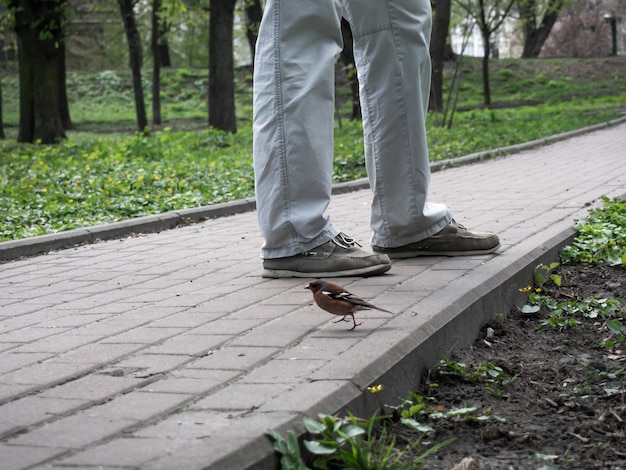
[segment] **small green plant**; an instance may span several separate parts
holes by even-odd
[[[488,361],[484,361],[480,364],[475,366],[469,366],[463,363],[442,357],[438,368],[438,372],[443,375],[453,375],[459,377],[463,380],[484,385],[486,390],[496,396],[502,396],[501,388],[512,383],[517,379],[517,375],[511,375],[498,366]]]
[[[612,336],[600,343],[601,347],[611,348],[619,345],[626,344],[626,327],[619,318],[613,318],[606,321],[606,326]]]
[[[355,442],[354,438],[363,434],[367,431],[359,424],[354,416],[345,419],[334,416],[321,414],[318,421],[305,417],[304,424],[308,432],[314,435],[320,435],[319,439],[303,441],[306,447],[313,455],[331,455],[338,451],[343,444],[347,442],[354,445]]]
[[[424,433],[432,431],[431,427],[424,423],[428,419],[430,414],[437,410],[433,404],[434,399],[431,397],[426,397],[410,391],[409,397],[396,406],[387,405],[387,407],[395,411],[395,414],[400,416],[400,422],[411,429],[420,431]]]
[[[590,211],[587,219],[577,220],[574,227],[579,233],[571,245],[564,247],[560,253],[561,260],[567,264],[581,263],[585,264],[604,263],[613,266],[626,264],[626,201],[603,197],[604,205]]]
[[[513,73],[510,69],[504,68],[498,72],[499,77],[504,80],[507,81],[513,78],[514,74]]]
[[[436,444],[424,451],[420,446],[424,435],[407,445],[399,445],[395,433],[389,432],[385,425],[389,416],[373,417],[367,420],[362,420],[351,415],[345,418],[320,414],[318,421],[305,416],[304,424],[312,439],[304,440],[304,446],[312,456],[312,466],[319,469],[340,468],[371,470],[406,470],[418,468],[421,461],[455,440],[455,437]],[[274,430],[269,429],[265,432],[274,442],[274,449],[282,456],[280,461],[282,470],[303,470],[309,468],[303,458],[294,431],[288,431],[286,439]]]
[[[559,262],[553,262],[548,265],[543,264],[539,264],[535,269],[533,273],[533,277],[535,286],[540,289],[545,284],[549,281],[552,281],[557,287],[561,287],[562,281],[561,276],[554,272],[559,265]]]
[[[583,318],[596,319],[594,318],[610,319],[619,315],[622,307],[619,301],[613,299],[590,297],[583,299],[574,299],[560,302],[552,296],[543,293],[547,283],[551,282],[559,288],[562,284],[562,277],[554,271],[559,267],[559,262],[553,262],[548,265],[540,264],[533,270],[534,290],[529,286],[520,290],[524,292],[530,292],[527,303],[521,308],[521,312],[525,314],[537,313],[543,308],[549,312],[548,317],[539,322],[539,327],[566,328],[575,328],[579,326]],[[611,324],[614,330],[619,327],[613,320]]]
[[[531,293],[527,304],[522,309],[522,313],[531,313],[544,307],[549,311],[549,315],[546,319],[539,321],[539,326],[560,327],[569,327],[574,328],[580,325],[582,319],[586,318],[591,319],[595,319],[599,317],[603,319],[609,319],[618,315],[622,308],[620,302],[614,299],[589,297],[584,299],[576,299],[559,302],[550,296]]]
[[[308,470],[308,469],[301,455],[298,441],[294,432],[290,430],[287,434],[287,438],[283,438],[279,433],[271,429],[266,429],[265,434],[269,436],[273,441],[274,443],[273,447],[281,456],[280,462],[282,470]]]
[[[462,419],[466,421],[480,422],[492,419],[499,421],[505,420],[496,416],[492,416],[490,411],[486,410],[481,414],[477,414],[478,407],[470,404],[458,408],[454,408],[447,410],[442,406],[434,403],[434,398],[416,394],[412,392],[409,394],[409,398],[403,401],[399,406],[395,407],[396,413],[400,412],[401,422],[410,428],[425,433],[432,432],[433,428],[426,423],[437,420],[447,419],[454,420]],[[436,387],[439,385],[432,382],[428,384],[432,387]]]
[[[423,421],[439,419],[456,419],[460,417],[467,420],[483,421],[490,418],[489,411],[479,416],[475,416],[476,407],[471,406],[447,411],[433,404],[433,398],[410,393],[408,398],[396,406],[380,405],[382,411],[393,410],[393,414],[375,415],[365,420],[352,415],[342,418],[321,413],[317,420],[307,417],[302,420],[310,438],[303,440],[303,445],[311,456],[309,464],[316,468],[344,468],[370,470],[406,470],[419,468],[423,460],[456,440],[451,438],[425,448],[422,443],[424,437],[434,430]],[[286,439],[274,430],[269,429],[265,432],[274,442],[274,448],[281,456],[281,469],[300,470],[307,468],[307,462],[302,456],[297,437],[293,431],[288,431]],[[418,438],[404,444],[398,443],[398,423],[420,433]],[[382,384],[366,388],[370,393],[376,395],[383,390]]]

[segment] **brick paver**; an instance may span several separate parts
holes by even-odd
[[[448,259],[441,257],[397,261],[388,275],[371,278],[345,278],[343,285],[395,313],[369,312],[359,316],[363,324],[353,332],[314,306],[302,279],[269,280],[260,278],[259,238],[254,211],[156,233],[81,246],[0,264],[0,460],[3,469],[98,467],[102,468],[191,469],[199,468],[234,469],[270,465],[271,445],[262,433],[268,427],[284,430],[300,423],[303,414],[332,413],[349,404],[356,410],[376,409],[362,392],[368,384],[384,382],[383,401],[394,402],[417,383],[420,368],[441,350],[470,341],[486,317],[462,312],[499,307],[509,300],[487,301],[493,288],[506,289],[512,296],[522,280],[521,268],[566,236],[575,218],[584,217],[589,206],[598,204],[600,197],[626,194],[626,123],[620,124],[510,156],[433,173],[430,199],[449,204],[459,221],[475,230],[498,231],[503,245],[496,255]],[[367,245],[370,191],[363,190],[334,196],[329,212],[342,229]]]

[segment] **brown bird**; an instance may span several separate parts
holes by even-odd
[[[353,326],[349,331],[353,330],[362,323],[356,323],[354,313],[361,310],[365,310],[374,309],[389,313],[389,311],[376,306],[362,299],[355,296],[339,285],[320,280],[314,280],[304,287],[312,291],[315,303],[322,309],[335,315],[339,315],[344,317],[337,321],[345,321],[348,316],[352,317]]]

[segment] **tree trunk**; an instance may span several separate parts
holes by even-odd
[[[3,115],[2,109],[3,109],[2,97],[2,93],[1,78],[0,81],[0,139],[5,139],[6,137],[4,132]]]
[[[169,30],[169,26],[168,22],[164,19],[160,17],[159,26],[159,35],[158,46],[159,52],[160,66],[166,68],[171,67],[171,59],[169,49],[169,44],[167,38],[167,34]]]
[[[491,105],[490,85],[489,68],[489,60],[491,51],[490,36],[488,32],[483,31],[484,50],[484,54],[482,60],[482,79],[483,85],[484,103],[487,107]]]
[[[237,131],[236,122],[234,92],[233,28],[235,0],[211,0],[210,7],[209,62],[209,95],[208,99],[209,111],[209,125],[217,129],[233,133]]]
[[[429,108],[436,111],[442,111],[443,107],[443,76],[444,64],[446,53],[446,45],[449,29],[451,10],[451,0],[436,0],[434,7],[433,24],[433,28],[431,36],[431,41],[430,50],[432,65],[431,96],[430,97]]]
[[[66,83],[66,52],[65,43],[64,41],[58,44],[58,73],[59,95],[59,109],[61,122],[65,130],[73,129],[69,108]]]
[[[152,8],[151,27],[151,50],[153,58],[152,91],[152,116],[153,125],[159,125],[162,123],[161,114],[160,87],[160,69],[161,61],[159,43],[161,29],[160,25],[161,21],[160,20],[161,0],[153,0]]]
[[[254,67],[254,63],[256,43],[258,37],[258,33],[263,13],[263,10],[261,6],[260,0],[246,0],[245,6],[246,16],[246,35],[250,48],[252,69]]]
[[[341,23],[341,29],[343,40],[343,47],[340,58],[348,80],[350,84],[351,92],[352,107],[351,120],[360,120],[362,116],[360,103],[359,86],[354,54],[353,37],[350,25],[348,21],[342,18]]]
[[[18,138],[18,142],[31,142],[40,141],[45,144],[54,143],[66,136],[61,119],[59,95],[60,86],[59,82],[58,57],[59,50],[57,46],[62,40],[63,11],[62,7],[63,1],[28,0],[15,0],[10,3],[15,12],[15,30],[17,35],[20,91],[20,112]]]
[[[130,65],[132,72],[135,101],[135,105],[137,117],[137,123],[139,131],[143,132],[147,131],[148,125],[141,74],[142,56],[141,42],[135,19],[132,0],[118,0],[126,34],[129,50]]]
[[[534,58],[538,57],[545,42],[549,36],[563,6],[563,0],[550,0],[545,14],[542,19],[541,24],[537,25],[536,10],[536,0],[521,0],[518,6],[523,25],[524,35],[524,45],[522,54],[522,58]]]

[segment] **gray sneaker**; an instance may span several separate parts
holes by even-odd
[[[359,248],[361,246],[354,240],[341,232],[333,239],[311,250],[301,254],[284,258],[264,259],[262,277],[271,278],[300,277],[312,278],[354,276],[371,276],[383,274],[391,268],[390,258],[385,254],[377,254],[369,253]]]
[[[392,259],[408,258],[422,256],[456,256],[479,255],[493,253],[500,247],[499,239],[497,235],[491,233],[477,232],[470,232],[463,226],[452,220],[445,228],[436,234],[424,240],[399,247],[390,248],[375,246],[372,247],[373,251],[387,254]]]

